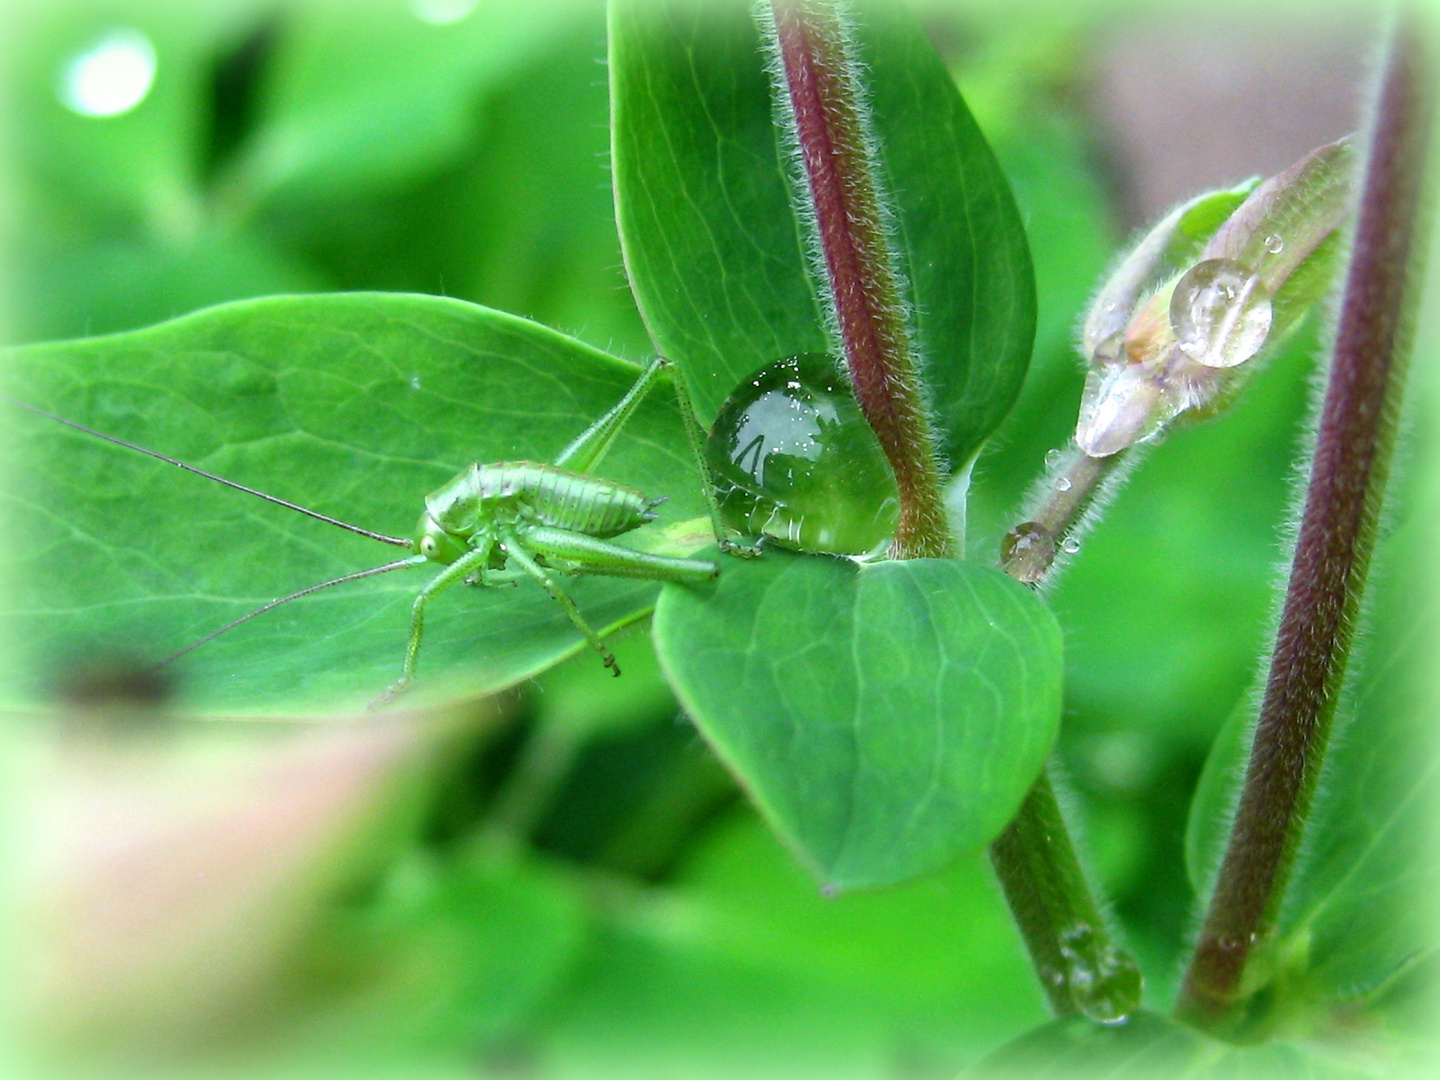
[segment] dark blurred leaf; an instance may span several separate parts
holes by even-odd
[[[992,840],[1019,806],[1049,749],[1059,722],[1061,641],[1051,614],[1031,593],[996,570],[942,559],[856,565],[847,560],[770,550],[758,561],[730,561],[715,586],[702,589],[667,588],[657,608],[654,635],[661,662],[687,711],[778,831],[829,888],[889,885],[938,868]]]
[[[138,239],[88,239],[60,246],[39,241],[26,251],[15,272],[17,317],[13,335],[21,341],[97,335],[139,328],[221,302],[270,294],[320,291],[327,284],[316,273],[267,240],[247,231],[223,234],[208,231],[175,243]]]
[[[781,135],[775,127],[760,42],[748,5],[681,2],[666,5],[636,1],[611,8],[611,64],[617,211],[633,286],[658,349],[685,367],[702,421],[711,419],[729,392],[757,368],[787,355],[827,350],[823,311],[806,252],[807,237],[791,205]],[[856,43],[865,69],[882,174],[894,219],[894,242],[932,405],[940,421],[944,450],[956,465],[965,463],[1011,407],[1024,375],[1034,331],[1034,286],[1026,244],[1012,197],[988,147],[917,22],[899,6],[875,4],[855,12]]]
[[[192,229],[200,214],[197,170],[207,117],[204,78],[211,51],[232,33],[250,2],[190,5],[125,0],[111,5],[23,5],[7,17],[7,107],[15,125],[8,146],[18,152],[15,163],[22,198],[61,207],[89,223],[120,220],[140,224],[160,235],[182,234]],[[111,112],[134,98],[131,108]]]
[[[337,0],[288,5],[281,22],[268,74],[262,85],[252,138],[237,154],[231,196],[248,205],[277,198],[311,200],[390,186],[435,167],[475,137],[474,110],[481,91],[508,73],[545,42],[566,14],[565,3],[483,5],[427,0],[403,4],[356,4]]]
[[[6,357],[4,389],[15,397],[314,509],[393,535],[408,535],[428,493],[473,460],[547,460],[621,396],[636,369],[533,323],[459,302],[425,297],[374,294],[275,299],[222,306],[144,332],[14,350]],[[159,658],[274,597],[337,575],[388,561],[401,554],[7,406],[7,566],[15,583],[8,628],[23,648],[6,652],[5,696],[13,703],[33,701],[56,667],[116,644]],[[196,651],[176,665],[180,707],[203,712],[294,715],[360,708],[394,679],[403,652],[410,600],[433,571],[420,567],[344,587],[282,608]],[[458,589],[434,603],[421,656],[416,703],[481,694],[540,671],[582,647],[562,611],[540,589]],[[670,498],[661,521],[634,535],[634,543],[666,546],[665,527],[704,514],[699,489],[668,389],[654,391],[602,467],[603,474]],[[635,621],[649,611],[657,588],[649,582],[590,579],[573,584],[576,601],[601,631]]]

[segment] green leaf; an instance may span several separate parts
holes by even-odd
[[[685,708],[779,832],[829,888],[880,886],[936,869],[990,841],[1008,821],[1036,776],[1055,735],[1059,720],[1061,641],[1054,619],[1035,596],[996,570],[945,560],[886,562],[860,567],[846,560],[770,551],[751,563],[729,562],[714,589],[666,589],[658,606],[654,632],[660,659]]]
[[[1346,1064],[1333,1062],[1305,1048],[1284,1044],[1236,1047],[1213,1041],[1190,1029],[1152,1013],[1138,1013],[1122,1024],[1107,1027],[1077,1016],[1056,1020],[1032,1031],[983,1060],[963,1075],[968,1080],[985,1080],[1104,1077],[1108,1080],[1231,1080],[1242,1077],[1273,1080],[1356,1080],[1360,1077],[1386,1075],[1385,1071],[1364,1072]]]
[[[784,139],[775,125],[760,39],[747,5],[635,0],[611,6],[611,47],[613,155],[618,218],[633,287],[657,348],[684,367],[702,421],[712,419],[725,397],[749,374],[776,359],[805,352],[835,351],[826,340],[824,307],[807,253],[807,235],[793,208]],[[891,238],[913,316],[913,332],[949,457],[957,463],[967,461],[1012,405],[1024,375],[1034,330],[1035,300],[1029,256],[1017,210],[992,155],[918,23],[898,5],[875,5],[858,11],[855,28],[894,226]]]
[[[473,461],[548,460],[628,389],[637,369],[534,323],[452,300],[389,294],[271,298],[218,307],[150,329],[111,337],[17,349],[6,355],[0,386],[16,398],[283,498],[390,535],[409,535],[426,495]],[[7,534],[0,574],[12,583],[5,629],[18,648],[7,650],[0,686],[8,704],[34,703],[72,663],[107,656],[154,662],[270,599],[322,580],[392,560],[397,552],[5,405],[0,457],[11,464],[3,493]],[[414,568],[337,588],[270,613],[185,656],[173,666],[185,710],[209,714],[305,715],[361,708],[398,674],[413,596],[434,571]],[[432,604],[413,701],[423,703],[483,694],[546,668],[583,645],[563,613],[539,588],[456,589]],[[669,500],[659,521],[632,535],[634,544],[680,551],[663,530],[705,512],[670,394],[653,392],[601,467],[603,474]],[[653,583],[594,578],[575,582],[571,594],[600,632],[643,618],[657,593]]]

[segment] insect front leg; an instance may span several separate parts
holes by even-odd
[[[482,567],[490,558],[492,544],[469,551],[447,566],[418,593],[412,605],[410,632],[400,678],[371,704],[372,709],[388,703],[405,690],[413,680],[423,632],[425,607],[431,598],[445,589],[465,579],[467,575]]]
[[[506,553],[545,588],[548,594],[562,606],[574,625],[600,655],[605,666],[617,677],[621,673],[614,656],[597,633],[586,622],[571,598],[564,591],[549,572],[538,564],[526,549],[525,545],[514,532],[504,535],[503,544]]]

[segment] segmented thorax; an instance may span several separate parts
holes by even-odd
[[[628,486],[538,463],[522,461],[472,465],[425,499],[430,516],[449,534],[467,539],[490,524],[542,524],[600,538],[617,536],[656,518],[654,508],[662,499],[650,499]]]

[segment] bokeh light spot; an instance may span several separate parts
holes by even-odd
[[[458,22],[470,15],[478,5],[476,0],[412,0],[411,7],[417,18],[426,23],[433,25],[446,25]]]
[[[132,29],[119,29],[110,32],[68,60],[62,69],[58,92],[62,104],[80,115],[94,117],[110,117],[122,115],[138,106],[150,92],[154,82],[157,64],[155,49],[146,36]]]

